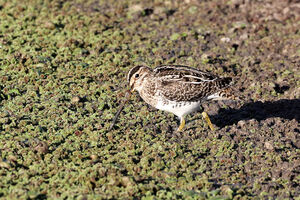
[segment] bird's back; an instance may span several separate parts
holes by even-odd
[[[168,65],[164,66],[159,66],[153,70],[154,76],[157,80],[157,88],[164,97],[171,101],[187,101],[191,102],[200,101],[205,99],[209,96],[219,93],[230,85],[232,78],[228,77],[224,78],[220,78],[216,76],[209,73],[205,72],[189,67],[178,65]]]

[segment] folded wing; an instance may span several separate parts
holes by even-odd
[[[229,85],[232,80],[231,78],[219,78],[209,73],[194,69],[186,66],[176,65],[167,65],[165,66],[160,66],[154,69],[155,76],[158,77],[157,88],[159,88],[162,95],[166,98],[172,101],[199,101],[206,98],[208,96],[216,93],[229,86]]]

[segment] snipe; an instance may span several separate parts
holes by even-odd
[[[181,122],[178,131],[181,131],[185,125],[185,121],[184,116],[200,109],[203,102],[210,100],[232,99],[236,99],[229,86],[232,81],[230,77],[221,78],[206,72],[201,71],[197,69],[185,66],[177,65],[162,65],[164,66],[159,66],[153,69],[146,66],[136,66],[129,71],[127,78],[129,82],[131,89],[137,91],[145,102],[158,109],[170,112],[178,116]],[[207,114],[203,111],[202,115],[206,120],[210,128],[214,130],[213,126]]]

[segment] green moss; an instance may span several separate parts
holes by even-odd
[[[15,0],[0,2],[0,176],[0,198],[11,199],[46,198],[95,199],[99,198],[110,199],[206,199],[263,198],[269,195],[280,197],[296,197],[299,191],[295,183],[300,178],[294,174],[293,164],[297,161],[297,152],[294,147],[296,128],[291,119],[271,118],[287,127],[269,127],[266,119],[251,122],[247,119],[242,129],[233,124],[221,127],[215,132],[209,131],[198,113],[188,118],[184,133],[175,133],[178,123],[172,114],[150,109],[135,94],[121,113],[114,130],[107,131],[128,87],[125,75],[131,67],[138,64],[145,64],[153,67],[162,64],[182,64],[192,66],[224,76],[234,76],[237,80],[236,89],[242,89],[245,96],[260,100],[285,98],[299,87],[296,68],[297,58],[288,55],[297,55],[299,49],[293,41],[298,36],[291,29],[298,23],[292,18],[285,23],[263,22],[268,30],[255,22],[250,26],[241,22],[228,24],[232,11],[232,4],[223,4],[218,1],[188,3],[184,1],[170,4],[164,1],[149,2],[143,1],[124,1],[120,2],[106,1],[29,1],[21,3]],[[279,84],[284,83],[290,87],[281,97],[269,83]],[[278,190],[268,190],[260,182],[269,179],[268,185],[278,184]],[[237,49],[230,43],[221,43],[220,38],[225,36],[238,43]],[[219,108],[212,108],[215,113],[227,112],[230,108],[211,103]],[[282,167],[291,171],[290,177],[282,177],[284,173],[273,171]],[[264,143],[270,139],[275,151],[265,150]],[[217,128],[219,121],[228,121],[215,114],[212,119]],[[251,107],[245,114],[252,118],[257,117]],[[245,32],[249,35],[243,41],[239,39]],[[288,51],[283,52],[288,43]],[[275,40],[280,34],[280,41]],[[283,58],[282,53],[289,56]],[[227,116],[235,118],[235,114]]]

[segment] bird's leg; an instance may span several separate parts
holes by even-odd
[[[202,114],[203,118],[207,121],[208,125],[213,132],[215,130],[208,115],[207,113],[203,111]]]
[[[181,132],[185,125],[185,120],[183,116],[180,118],[180,125],[177,130],[177,131]]]

